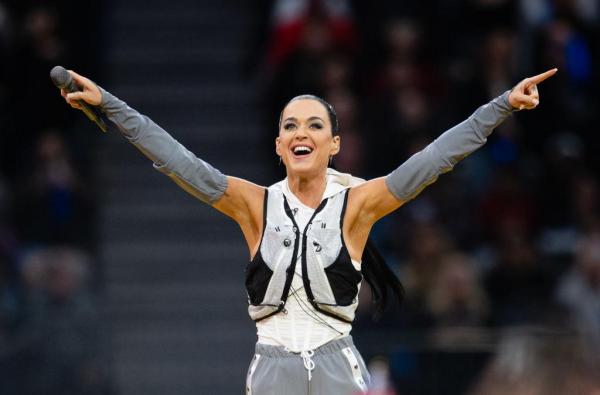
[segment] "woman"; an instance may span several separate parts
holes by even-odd
[[[286,169],[288,178],[267,188],[237,178],[224,175],[189,152],[156,124],[86,78],[70,72],[83,92],[61,94],[72,107],[79,108],[77,99],[99,107],[130,141],[154,162],[154,166],[191,194],[235,220],[241,228],[250,252],[251,260],[247,268],[246,284],[249,300],[249,314],[257,324],[258,340],[247,378],[246,394],[352,394],[366,391],[369,379],[365,366],[349,335],[363,272],[383,300],[388,287],[400,295],[401,289],[397,280],[381,266],[360,266],[369,233],[374,223],[414,197],[441,174],[450,170],[460,160],[484,144],[488,135],[515,109],[534,109],[540,101],[536,85],[556,73],[554,69],[522,81],[511,90],[478,109],[465,121],[446,132],[387,176],[366,181],[328,169],[328,162],[340,151],[340,139],[336,115],[332,107],[321,99],[310,95],[298,96],[287,104],[281,114],[275,149]]]

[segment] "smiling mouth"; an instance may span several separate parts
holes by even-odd
[[[295,157],[305,157],[309,155],[313,152],[313,148],[312,148],[308,146],[304,146],[300,145],[302,146],[297,146],[293,148],[291,150]]]

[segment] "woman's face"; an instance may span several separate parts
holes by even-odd
[[[340,137],[332,135],[332,126],[326,109],[320,102],[310,99],[301,99],[289,103],[283,111],[279,133],[276,142],[276,152],[281,158],[286,167],[288,174],[311,175],[317,174],[327,168],[330,157],[338,153],[340,145]]]

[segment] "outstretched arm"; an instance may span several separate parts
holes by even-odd
[[[88,79],[70,71],[75,81],[84,90],[74,93],[60,92],[73,108],[80,108],[75,100],[84,100],[92,105],[98,106],[117,127],[124,136],[146,156],[153,161],[154,167],[166,175],[187,192],[234,219],[240,225],[252,253],[262,231],[262,205],[264,194],[264,188],[241,179],[226,176],[206,162],[198,158],[148,117],[141,114],[113,95],[96,85]]]
[[[416,196],[425,188],[437,180],[438,176],[452,170],[455,164],[486,143],[487,138],[498,125],[511,115],[513,109],[508,100],[510,92],[505,93],[479,108],[469,117],[464,121],[443,133],[423,150],[415,154],[385,178],[385,183],[389,191],[399,203],[407,202]]]
[[[438,176],[451,170],[455,164],[483,145],[492,131],[517,109],[534,109],[539,103],[538,84],[556,73],[556,68],[522,81],[512,89],[477,109],[469,118],[445,132],[423,150],[415,154],[386,177],[371,180],[351,190],[348,205],[347,220],[350,227],[349,232],[359,239],[357,244],[362,246],[362,239],[366,240],[370,228],[377,220],[396,209],[419,194],[423,189],[437,180]]]
[[[127,104],[100,87],[101,99],[99,107],[129,141],[153,162],[153,167],[168,176],[184,189],[202,201],[211,205],[220,200],[227,188],[228,184],[227,177],[209,164],[198,158],[148,117],[131,108]]]

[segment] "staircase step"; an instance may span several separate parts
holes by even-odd
[[[145,85],[135,84],[112,85],[112,90],[118,93],[119,96],[131,100],[138,100],[138,98],[143,98],[145,102],[166,105],[174,103],[179,105],[183,103],[201,105],[213,103],[230,103],[235,100],[238,102],[251,103],[255,97],[253,92],[250,92],[235,83],[228,84],[222,83],[218,83],[210,85],[204,84],[189,84],[178,86],[174,86],[171,84],[161,84],[148,81]]]
[[[253,346],[255,339],[255,330],[249,318],[244,320],[214,321],[209,318],[186,323],[181,322],[171,323],[167,321],[155,322],[144,322],[140,325],[119,325],[115,345],[118,350],[116,369],[119,373],[122,393],[133,394],[218,394],[238,393],[243,390],[245,374],[253,354]]]
[[[163,280],[156,283],[136,283],[120,281],[113,281],[107,288],[109,294],[110,314],[116,314],[123,311],[135,310],[139,312],[143,311],[150,315],[154,314],[161,315],[203,311],[201,312],[213,311],[216,305],[229,305],[244,304],[246,300],[245,292],[243,286],[233,281],[207,282],[201,282],[197,279],[188,278],[184,281]],[[171,265],[170,271],[177,271]],[[231,313],[225,312],[225,317]]]
[[[131,264],[130,262],[153,263],[167,267],[177,258],[198,260],[199,264],[203,262],[223,268],[225,263],[237,262],[241,259],[247,261],[248,253],[246,247],[241,239],[237,242],[218,240],[214,239],[195,243],[175,242],[146,242],[142,241],[134,242],[112,242],[103,246],[103,258],[108,262],[112,262],[116,265]],[[243,263],[240,263],[240,270],[243,270]]]
[[[248,250],[238,226],[232,221],[181,190],[162,174],[152,168],[152,163],[127,143],[113,127],[100,141],[95,155],[98,177],[104,188],[99,194],[103,205],[100,211],[101,255],[106,292],[106,311],[114,336],[114,369],[119,392],[132,395],[193,394],[233,394],[243,392],[245,376],[256,338],[256,328],[248,317],[244,275],[248,257]],[[247,41],[255,28],[254,3],[234,0],[211,2],[182,0],[166,3],[156,0],[129,0],[110,7],[107,23],[110,27],[106,62],[107,70],[105,88],[157,122],[191,151],[225,173],[249,179],[269,173],[264,170],[277,162],[269,147],[262,147],[267,131],[261,130],[260,87],[246,81],[241,72]],[[272,136],[274,140],[277,129],[273,123]]]
[[[130,17],[135,18],[137,12],[148,12],[153,9],[156,12],[179,12],[186,13],[195,10],[195,12],[202,12],[207,14],[216,13],[220,13],[224,16],[233,17],[247,15],[247,12],[253,8],[251,3],[241,2],[238,0],[224,0],[199,2],[196,0],[178,0],[167,3],[163,1],[153,0],[129,0],[125,2],[115,2],[112,11],[113,15],[129,11],[131,12]]]
[[[235,28],[243,28],[254,23],[254,21],[249,19],[242,13],[231,13],[231,11],[223,7],[208,8],[204,7],[200,8],[187,6],[183,4],[176,4],[173,6],[157,8],[149,8],[145,7],[141,9],[131,6],[130,1],[121,3],[117,12],[112,15],[110,19],[114,29],[122,29],[127,31],[141,27],[145,28],[150,25],[162,29],[166,27],[175,27],[182,26],[199,27],[210,26],[211,31]]]
[[[174,48],[182,49],[204,47],[209,48],[215,46],[227,48],[237,48],[242,50],[244,45],[247,44],[243,30],[238,28],[234,29],[223,29],[217,34],[208,27],[196,26],[189,27],[181,26],[176,26],[172,28],[162,26],[158,30],[154,24],[150,24],[136,29],[118,30],[113,34],[112,39],[118,42],[120,47],[124,49],[135,49],[143,48],[147,50]]]
[[[107,51],[106,58],[109,65],[115,67],[119,67],[119,73],[123,72],[120,67],[137,65],[138,69],[142,74],[151,67],[171,65],[171,70],[182,67],[221,66],[226,66],[228,70],[237,70],[240,66],[234,63],[239,60],[241,55],[236,48],[231,48],[213,46],[209,47],[179,48],[176,47],[147,49],[149,48],[135,48],[115,47]],[[231,78],[239,77],[233,72]],[[214,69],[210,72],[220,71]]]
[[[131,285],[147,286],[147,292],[152,293],[155,286],[159,286],[165,282],[179,283],[185,280],[190,282],[196,287],[201,287],[209,281],[220,285],[235,283],[235,305],[245,305],[244,270],[249,258],[247,250],[236,247],[239,252],[235,256],[235,261],[226,262],[227,269],[223,269],[223,259],[212,259],[201,256],[192,257],[174,256],[167,260],[155,259],[140,259],[136,261],[125,260],[115,261],[115,264],[105,269],[104,274],[106,281],[115,282],[119,281]],[[169,314],[175,314],[181,309],[186,312],[192,309],[186,307],[176,307],[172,306]],[[232,308],[225,306],[227,312]],[[138,311],[136,317],[140,318]],[[151,312],[155,312],[153,306]],[[232,263],[236,266],[231,267]],[[220,302],[216,304],[221,306]]]
[[[195,85],[207,85],[216,83],[223,84],[235,82],[242,83],[241,75],[237,75],[238,70],[237,60],[238,52],[224,49],[213,49],[201,51],[196,51],[168,49],[159,54],[154,51],[139,50],[131,51],[114,51],[108,55],[108,66],[114,68],[118,68],[119,72],[109,74],[108,78],[116,85],[125,84],[159,84],[186,85],[191,83]]]

